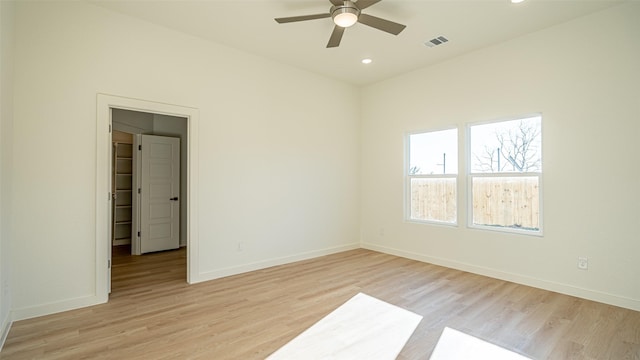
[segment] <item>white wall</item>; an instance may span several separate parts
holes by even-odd
[[[640,149],[637,144],[640,132],[640,3],[634,2],[557,26],[368,87],[363,92],[362,155],[362,242],[365,247],[606,302],[640,310],[640,227]],[[460,226],[448,227],[403,222],[403,143],[406,132],[458,125],[463,135],[466,123],[534,113],[543,113],[543,148],[544,238],[466,229],[465,205],[459,207]],[[589,256],[589,271],[577,270],[577,256]],[[463,205],[466,200],[466,178],[461,176],[459,190]]]
[[[14,13],[14,3],[7,1],[0,1],[0,8],[0,134],[0,271],[0,349],[4,342],[10,325],[11,317],[10,313],[11,307],[11,258],[10,254],[11,224],[12,185],[11,181],[13,117],[13,89],[14,23],[13,19]]]
[[[363,246],[625,306],[640,310],[640,266],[634,256],[639,253],[640,194],[637,140],[640,134],[638,97],[640,80],[639,4],[632,3],[486,49],[363,89],[360,109],[360,91],[354,87],[82,3],[70,2],[21,2],[15,5],[15,49],[12,53],[4,37],[12,31],[5,23],[6,2],[2,2],[2,92],[13,88],[14,103],[2,96],[2,157],[1,176],[2,216],[0,281],[8,280],[6,243],[11,236],[12,308],[19,319],[73,306],[95,294],[96,93],[104,93],[197,108],[199,112],[199,278],[210,278],[281,262],[356,247],[361,229]],[[541,111],[544,115],[544,238],[465,229],[412,224],[403,222],[403,137],[406,132]],[[590,270],[576,270],[576,256],[590,256]],[[15,78],[6,69],[7,62],[15,64]],[[7,311],[4,294],[0,311]]]
[[[17,317],[33,316],[73,306],[95,294],[96,93],[103,93],[197,108],[199,112],[199,209],[199,278],[206,278],[359,246],[359,90],[342,83],[146,23],[88,4],[76,2],[21,2],[16,5],[14,180],[14,224],[14,310]],[[238,251],[238,242],[243,242],[243,251]]]

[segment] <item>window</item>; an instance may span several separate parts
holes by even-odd
[[[470,126],[469,131],[470,140],[469,151],[469,176],[470,196],[469,205],[470,209],[469,226],[509,231],[541,234],[541,204],[542,146],[541,115],[518,119]]]
[[[406,172],[407,178],[407,216],[409,220],[457,224],[457,190],[458,156],[457,129],[444,130],[413,134],[408,135],[408,164]]]

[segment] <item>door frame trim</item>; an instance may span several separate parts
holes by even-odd
[[[97,97],[96,162],[96,227],[95,260],[96,268],[95,272],[96,296],[100,302],[107,302],[108,298],[110,282],[110,269],[108,265],[109,250],[111,245],[109,236],[111,212],[111,172],[110,168],[111,156],[111,112],[113,108],[182,117],[187,119],[188,146],[187,151],[187,195],[188,199],[187,214],[187,283],[194,283],[198,273],[198,251],[199,247],[198,226],[198,142],[199,110],[195,108],[99,93]]]

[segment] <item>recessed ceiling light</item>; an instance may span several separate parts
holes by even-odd
[[[524,2],[524,0],[511,0],[511,3],[515,4]]]
[[[368,64],[372,63],[372,59],[368,58],[364,58],[366,59],[362,59],[361,62],[364,64]]]

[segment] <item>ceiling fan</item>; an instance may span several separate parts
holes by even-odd
[[[358,22],[394,35],[398,35],[407,26],[360,12],[382,0],[330,0],[332,5],[328,13],[317,14],[279,18],[274,18],[277,23],[285,23],[302,21],[318,19],[331,17],[335,23],[335,27],[327,44],[327,48],[337,47],[340,43],[345,29],[353,25]]]

